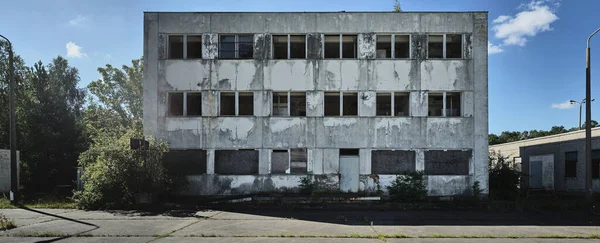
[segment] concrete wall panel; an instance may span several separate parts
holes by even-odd
[[[425,144],[425,138],[420,135],[421,127],[420,118],[413,118],[403,117],[391,118],[378,117],[374,119],[373,125],[374,133],[372,137],[373,142],[372,145],[373,148],[406,148],[406,149],[423,147]]]
[[[426,90],[438,91],[455,90],[472,90],[471,71],[469,61],[463,60],[452,61],[446,60],[429,60],[421,63],[421,89]]]
[[[428,117],[426,122],[428,127],[426,128],[427,134],[427,140],[426,147],[431,148],[451,149],[456,148],[456,149],[471,148],[473,147],[473,122],[472,118],[434,118]]]
[[[413,89],[411,83],[418,82],[418,80],[411,79],[412,63],[415,61],[399,60],[376,60],[374,65],[375,69],[374,76],[375,90],[400,91],[409,90]]]
[[[314,89],[313,62],[306,60],[277,60],[279,61],[270,60],[265,68],[265,88],[276,91],[301,91],[312,90]]]
[[[306,141],[307,135],[307,118],[297,117],[272,117],[264,120],[264,147],[271,148],[303,148],[307,147]]]
[[[217,118],[208,118],[206,125],[206,137],[207,137],[205,145],[208,148],[256,148],[256,144],[262,144],[262,126],[260,118],[250,117],[219,117]]]
[[[168,117],[170,118],[166,118],[166,131],[168,135],[168,139],[169,147],[173,149],[198,149],[203,148],[203,138],[202,119],[192,118],[186,118],[182,117],[174,118]]]

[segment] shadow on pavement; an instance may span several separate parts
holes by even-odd
[[[21,209],[40,214],[57,218],[64,220],[70,221],[76,223],[85,225],[93,227],[94,228],[81,232],[80,232],[75,235],[79,235],[84,234],[90,232],[99,228],[97,225],[70,218],[58,215],[45,212],[29,208],[22,205],[17,206]],[[40,241],[38,242],[52,242],[59,241],[64,239],[71,238],[71,236],[63,236],[65,237],[54,238],[50,240]]]

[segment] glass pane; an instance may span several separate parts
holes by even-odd
[[[391,93],[377,93],[376,98],[376,115],[379,116],[390,116],[392,115],[391,106]]]
[[[169,45],[168,54],[168,58],[171,59],[183,59],[183,37],[182,35],[179,35],[175,36],[169,36],[168,39]]]
[[[220,115],[223,116],[231,116],[235,115],[235,93],[233,92],[222,92],[220,95]]]
[[[239,51],[239,58],[242,59],[252,59],[253,57],[253,45],[248,43],[239,43],[238,49]]]
[[[306,94],[302,92],[292,92],[290,95],[290,115],[293,116],[306,116]]]
[[[357,48],[356,36],[343,36],[342,43],[342,58],[356,58]]]
[[[448,92],[450,93],[446,93],[446,116],[452,117],[455,116],[461,116],[461,94],[459,93],[452,93]]]
[[[288,112],[287,92],[274,92],[273,95],[273,116],[287,116]]]
[[[446,58],[462,58],[462,35],[458,34],[450,34],[446,35]]]
[[[324,115],[327,116],[340,116],[340,93],[338,92],[325,92],[324,97]]]
[[[306,58],[306,36],[304,35],[298,35],[294,36],[290,36],[290,58],[298,59],[302,59]]]
[[[202,112],[202,106],[201,93],[187,93],[187,116],[201,116]]]
[[[273,36],[273,58],[276,59],[287,59],[287,36],[280,35],[282,36]]]
[[[343,116],[354,116],[358,115],[358,94],[356,93],[344,93],[343,96]]]
[[[391,44],[391,35],[377,35],[376,50],[376,57],[379,58],[391,58],[392,47]]]
[[[340,58],[340,52],[339,35],[325,35],[324,52],[324,58]]]
[[[252,92],[239,92],[238,96],[239,102],[239,107],[238,114],[241,116],[245,115],[252,116],[253,114],[253,101],[254,101]]]
[[[429,35],[428,38],[428,57],[431,58],[443,58],[443,36],[441,35]]]
[[[397,116],[408,116],[409,114],[409,93],[395,93],[394,102],[394,115]]]
[[[168,93],[169,103],[169,116],[183,116],[183,93]]]
[[[200,36],[187,36],[187,58],[189,59],[193,59],[202,58],[202,41],[201,43],[202,37]]]
[[[410,39],[408,35],[396,35],[395,38],[395,58],[409,58],[410,56]]]
[[[253,35],[241,35],[239,36],[238,37],[238,42],[252,43],[254,42],[253,39]]]
[[[429,93],[428,98],[428,116],[442,116],[443,102],[443,94],[439,93]]]

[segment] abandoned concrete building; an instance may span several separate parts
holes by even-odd
[[[326,190],[350,192],[373,192],[378,185],[384,190],[402,172],[425,171],[428,196],[469,195],[476,180],[486,195],[488,182],[488,58],[487,52],[488,12],[359,12],[239,13],[145,12],[144,17],[144,48],[143,117],[145,134],[168,142],[170,150],[165,159],[167,163],[177,166],[190,183],[183,195],[234,195],[270,192],[298,192],[301,178],[309,178]]]

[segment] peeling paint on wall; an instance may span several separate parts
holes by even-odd
[[[219,125],[221,132],[229,134],[230,140],[247,140],[248,136],[255,126],[254,122],[249,119],[245,118],[226,118],[220,120]]]
[[[330,118],[328,119],[324,119],[324,121],[323,123],[325,127],[331,127],[350,126],[356,124],[358,121],[356,119],[342,118]]]

